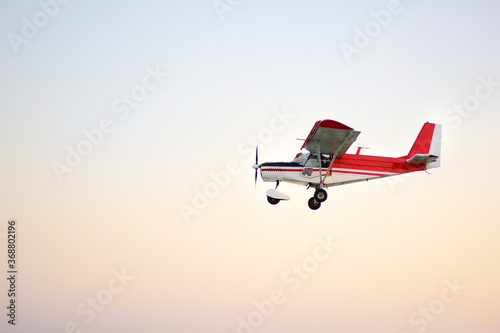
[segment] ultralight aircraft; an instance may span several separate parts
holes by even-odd
[[[373,156],[361,154],[362,147],[358,147],[356,154],[346,154],[347,150],[357,138],[360,132],[337,121],[326,119],[316,122],[304,142],[301,148],[307,150],[307,153],[299,152],[291,162],[272,162],[258,163],[258,146],[256,150],[256,163],[252,166],[255,170],[255,181],[257,183],[258,169],[264,182],[276,182],[276,188],[267,190],[266,194],[268,202],[273,205],[277,204],[282,200],[290,200],[289,196],[276,189],[282,181],[305,186],[316,190],[308,202],[309,209],[317,210],[328,197],[325,188],[379,178],[388,177],[416,171],[423,171],[440,166],[441,140],[441,125],[427,122],[423,126],[408,154],[400,157],[391,157]]]

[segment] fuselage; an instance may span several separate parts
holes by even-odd
[[[385,157],[355,154],[344,154],[342,157],[335,160],[330,171],[323,182],[323,186],[327,187],[368,180],[371,179],[391,176],[414,171],[424,170],[426,165],[412,165],[407,162],[407,156],[397,157]],[[260,164],[261,176],[264,181],[269,182],[283,181],[303,185],[317,186],[320,182],[320,169],[318,157],[314,154],[299,154],[292,162],[269,162]],[[321,172],[323,178],[327,172],[330,162],[327,155],[322,161]]]

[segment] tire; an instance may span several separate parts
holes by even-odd
[[[278,204],[280,200],[278,199],[273,198],[269,196],[267,196],[267,199],[270,204],[274,205]]]
[[[313,210],[317,210],[321,206],[321,202],[317,201],[314,197],[311,197],[308,202],[308,204],[309,208]]]
[[[328,197],[327,192],[323,189],[317,189],[314,194],[314,198],[320,203],[326,201],[327,197]]]

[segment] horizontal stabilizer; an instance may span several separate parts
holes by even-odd
[[[435,162],[438,158],[439,157],[434,155],[428,154],[415,154],[409,159],[407,159],[407,163],[415,165],[424,164]]]

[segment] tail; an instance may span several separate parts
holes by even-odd
[[[441,134],[442,126],[439,124],[427,123],[424,124],[407,157],[407,162],[415,165],[426,164],[426,169],[435,168],[440,167],[441,151]]]

